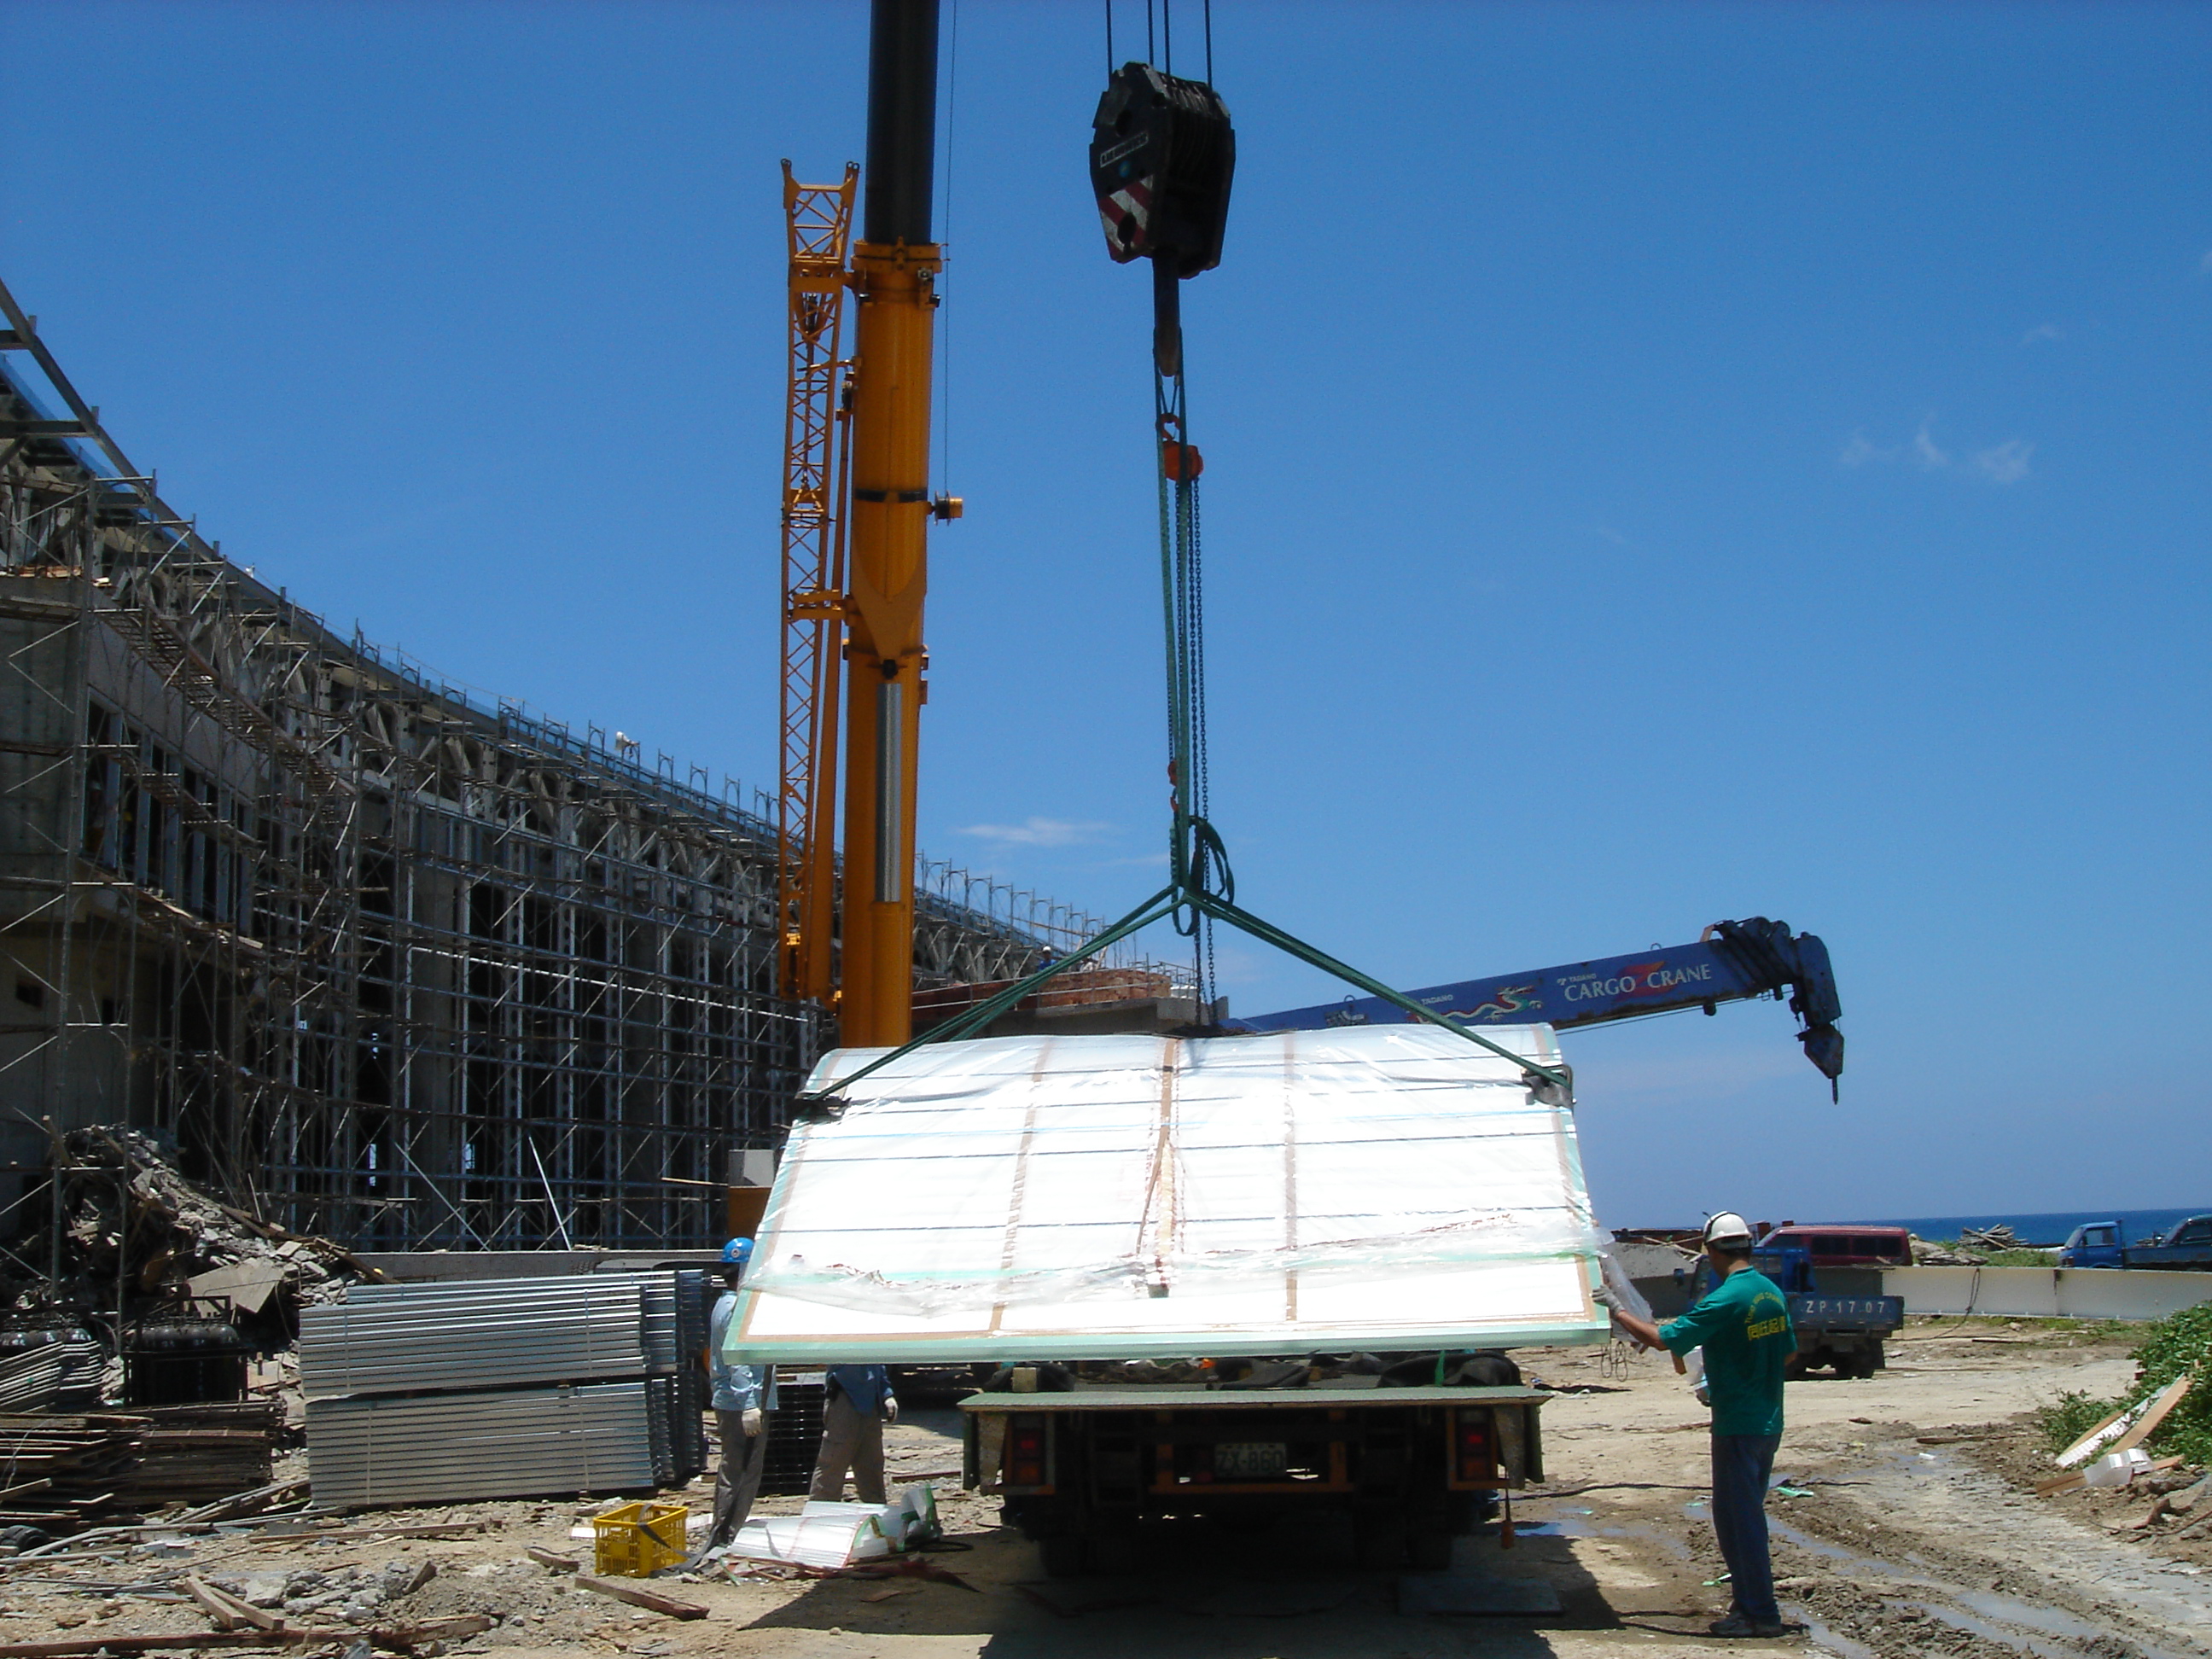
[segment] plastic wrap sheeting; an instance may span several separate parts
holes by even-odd
[[[1186,1041],[1135,1036],[1003,1038],[927,1047],[853,1085],[841,1115],[795,1127],[775,1182],[727,1347],[733,1359],[965,1361],[1058,1355],[1104,1357],[1272,1354],[1318,1350],[1603,1341],[1608,1318],[1592,1297],[1604,1242],[1591,1218],[1570,1110],[1533,1102],[1518,1065],[1437,1028],[1407,1025]],[[1553,1032],[1534,1026],[1487,1028],[1486,1034],[1528,1059],[1557,1064]],[[881,1052],[840,1049],[817,1066],[809,1090],[828,1091]]]

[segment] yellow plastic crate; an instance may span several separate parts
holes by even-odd
[[[621,1505],[592,1517],[595,1571],[600,1576],[643,1577],[686,1559],[687,1506],[641,1501]]]

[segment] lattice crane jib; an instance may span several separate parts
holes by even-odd
[[[848,363],[843,354],[844,301],[858,167],[850,163],[837,185],[802,185],[783,162],[789,258],[789,377],[782,526],[782,649],[780,727],[779,879],[780,972],[784,995],[828,1003],[832,994],[839,694],[844,626],[845,523],[838,507],[850,444],[843,394]]]

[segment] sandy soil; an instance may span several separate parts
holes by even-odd
[[[653,1587],[708,1607],[706,1619],[680,1622],[594,1595],[525,1553],[532,1547],[588,1559],[590,1545],[569,1535],[596,1504],[514,1503],[356,1516],[329,1539],[231,1534],[156,1543],[59,1565],[0,1562],[0,1641],[204,1632],[210,1621],[179,1586],[193,1572],[344,1637],[298,1651],[368,1658],[356,1632],[469,1612],[497,1616],[496,1626],[446,1650],[506,1659],[622,1654],[648,1659],[708,1654],[799,1659],[1426,1659],[1426,1656],[1565,1656],[1772,1647],[1841,1656],[2039,1656],[2039,1659],[2212,1658],[2212,1526],[2175,1538],[2171,1521],[2134,1528],[2152,1504],[2147,1491],[2036,1498],[2033,1482],[2050,1469],[2024,1418],[2064,1389],[2114,1394],[2130,1376],[2124,1340],[1979,1322],[1918,1325],[1894,1346],[1891,1370],[1862,1382],[1812,1379],[1790,1385],[1790,1426],[1778,1468],[1790,1490],[1771,1502],[1785,1612],[1802,1627],[1778,1643],[1727,1644],[1701,1634],[1727,1599],[1705,1510],[1703,1414],[1661,1356],[1616,1368],[1593,1351],[1523,1352],[1528,1368],[1562,1392],[1544,1408],[1549,1483],[1516,1501],[1516,1543],[1502,1550],[1496,1528],[1458,1544],[1456,1574],[1544,1578],[1560,1593],[1562,1613],[1536,1619],[1400,1613],[1398,1575],[1352,1569],[1328,1540],[1176,1533],[1149,1540],[1146,1571],[1114,1578],[1046,1580],[1030,1547],[997,1525],[996,1504],[934,1480],[954,1548],[929,1559],[966,1581],[734,1579],[668,1574]],[[891,1431],[894,1469],[914,1479],[957,1469],[953,1413],[921,1411]],[[477,1525],[458,1538],[366,1538],[369,1526]],[[709,1482],[683,1495],[703,1510]],[[404,1591],[426,1562],[435,1575]]]

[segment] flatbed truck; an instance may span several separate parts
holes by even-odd
[[[1047,1573],[1064,1577],[1114,1566],[1143,1522],[1183,1516],[1316,1528],[1346,1526],[1364,1565],[1447,1567],[1454,1538],[1480,1525],[1501,1495],[1543,1478],[1540,1408],[1548,1395],[1527,1386],[1386,1387],[1362,1378],[1352,1383],[1255,1390],[1179,1384],[1073,1388],[1061,1392],[981,1392],[961,1400],[964,1431],[963,1485],[1001,1495],[1006,1520],[1038,1544]]]

